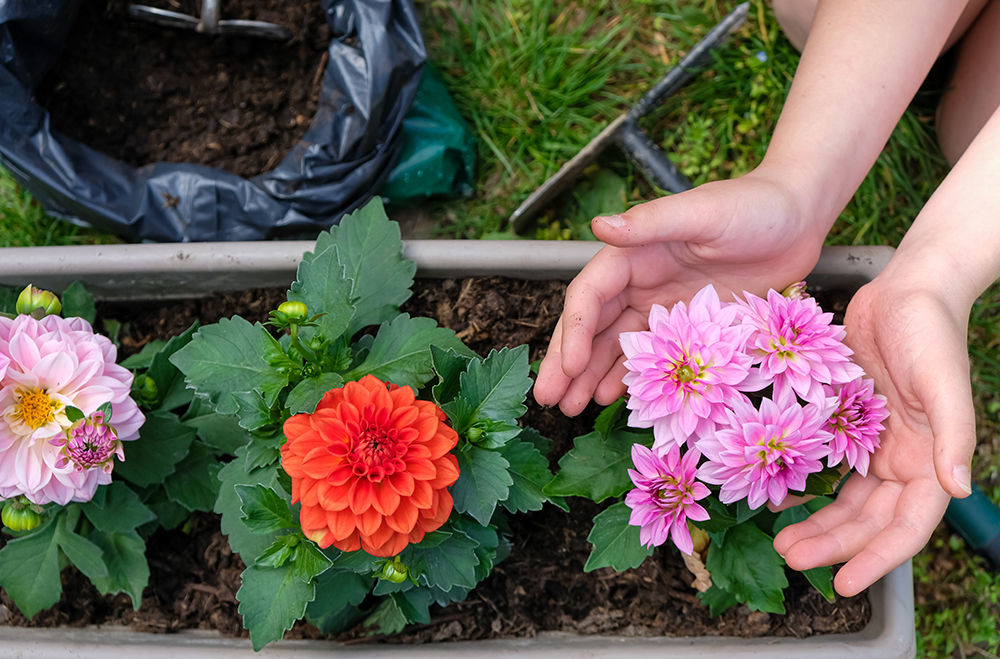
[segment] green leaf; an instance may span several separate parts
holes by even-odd
[[[325,394],[335,388],[342,386],[344,381],[340,375],[333,373],[321,373],[318,377],[308,378],[297,384],[288,395],[286,406],[291,414],[308,413],[313,413],[316,407]]]
[[[631,509],[622,501],[611,506],[596,516],[594,520],[594,526],[588,537],[593,549],[584,567],[584,571],[588,572],[604,567],[611,567],[619,572],[637,567],[653,552],[653,548],[643,546],[640,541],[640,528],[629,524]]]
[[[306,608],[306,619],[324,634],[336,634],[352,625],[360,615],[355,608],[362,603],[372,588],[372,580],[356,573],[333,570],[331,568],[316,578],[316,597]]]
[[[276,493],[274,489],[259,485],[236,485],[235,489],[241,501],[242,520],[247,527],[256,532],[263,533],[269,533],[278,531],[284,528],[297,528],[298,526],[286,500]]]
[[[253,431],[275,423],[272,406],[266,402],[260,392],[241,392],[232,395],[236,402],[239,425],[246,430]]]
[[[391,595],[382,599],[376,608],[367,618],[364,623],[365,627],[377,627],[380,633],[390,635],[402,631],[410,621],[403,609],[399,600]]]
[[[767,508],[763,503],[755,509],[751,509],[746,499],[738,500],[736,514],[737,524],[742,524],[751,519]]]
[[[831,567],[827,566],[823,566],[802,571],[802,573],[807,579],[824,597],[827,601],[831,603],[835,601],[835,592],[833,584],[833,575]]]
[[[157,518],[154,512],[141,502],[137,494],[121,482],[114,482],[100,489],[105,490],[105,498],[102,506],[95,505],[93,501],[81,504],[81,509],[91,523],[98,529],[107,533],[125,533],[133,531],[140,526]]]
[[[500,449],[499,453],[509,463],[508,472],[513,480],[507,498],[502,502],[505,508],[513,513],[540,510],[548,498],[543,492],[544,486],[551,481],[553,476],[548,467],[548,460],[538,452],[533,444],[517,440],[513,440]]]
[[[707,591],[698,593],[697,596],[703,604],[709,607],[710,616],[714,618],[730,608],[739,604],[736,598],[730,593],[714,584]]]
[[[346,216],[326,234],[322,234],[317,241],[316,252],[331,244],[337,244],[340,261],[345,267],[345,276],[353,282],[351,297],[355,310],[348,332],[351,336],[363,327],[380,324],[394,317],[399,305],[409,299],[416,269],[415,263],[402,257],[402,242],[398,224],[390,221],[386,215],[380,198],[376,197],[364,207]]]
[[[495,526],[482,526],[466,516],[456,515],[450,521],[451,526],[476,541],[479,545],[474,551],[479,561],[475,569],[475,580],[479,582],[488,577],[497,559],[497,553],[499,548],[500,538]]]
[[[788,585],[783,568],[784,562],[774,549],[772,538],[751,523],[732,527],[726,531],[725,547],[720,549],[713,543],[709,547],[706,565],[714,583],[734,595],[739,602],[746,603],[750,609],[774,613],[785,613],[782,590]]]
[[[155,381],[159,392],[158,401],[159,408],[166,410],[172,410],[189,403],[193,396],[194,392],[186,387],[183,375],[169,360],[177,352],[190,343],[195,332],[200,324],[196,321],[190,327],[181,334],[172,338],[163,346],[161,350],[152,356],[147,374]]]
[[[276,533],[254,533],[243,521],[242,503],[235,488],[239,485],[263,486],[274,490],[282,496],[286,496],[278,483],[278,470],[276,464],[249,472],[245,471],[246,459],[246,448],[239,448],[236,454],[236,459],[226,465],[219,474],[221,485],[214,511],[222,515],[221,524],[221,531],[228,536],[229,544],[233,551],[239,553],[245,564],[251,564],[266,550],[271,546],[277,537]]]
[[[218,324],[201,327],[190,342],[169,359],[185,376],[189,385],[197,390],[199,394],[208,396],[217,411],[224,414],[235,414],[239,408],[233,394],[260,391],[267,406],[273,405],[279,393],[288,383],[287,377],[270,366],[265,357],[272,338],[260,324],[252,325],[237,315],[230,319],[222,319]]]
[[[461,386],[458,396],[452,401],[442,406],[460,436],[479,420],[486,419],[514,424],[526,410],[523,401],[533,382],[529,376],[528,347],[523,345],[511,350],[505,348],[499,351],[494,350],[482,361],[472,360],[465,372],[460,375]]]
[[[812,499],[802,504],[781,511],[775,521],[773,527],[773,534],[776,535],[786,527],[806,520],[811,514],[819,510],[833,502],[831,498],[819,496]]]
[[[594,423],[595,430],[600,433],[603,438],[607,439],[612,429],[619,427],[618,423],[626,411],[625,397],[621,397],[610,405],[604,408],[598,415]]]
[[[16,307],[16,303],[20,293],[20,290],[4,286],[0,286],[0,313],[13,314],[17,314]]]
[[[807,478],[805,491],[801,492],[792,491],[793,495],[811,495],[824,496],[835,492],[838,484],[843,477],[840,471],[840,467],[832,467],[826,466],[821,471],[810,474]]]
[[[331,547],[325,550],[326,555],[331,558],[333,566],[338,569],[354,572],[360,574],[369,574],[384,563],[386,559],[372,556],[360,549],[352,552],[341,552]]]
[[[460,377],[466,370],[471,360],[467,357],[460,355],[453,350],[445,350],[437,346],[431,345],[432,365],[439,378],[439,382],[432,388],[432,394],[435,402],[440,406],[452,401],[458,394],[460,389]]]
[[[288,300],[300,301],[306,304],[310,315],[323,314],[317,321],[316,331],[325,338],[332,341],[345,333],[355,312],[351,300],[352,282],[345,272],[337,247],[331,246],[299,263],[296,279],[288,293]]]
[[[277,538],[273,544],[258,557],[254,564],[261,567],[266,567],[277,568],[282,566],[291,559],[296,549],[296,545],[300,543],[300,538],[295,535],[285,535]]]
[[[250,632],[253,649],[258,651],[270,642],[280,640],[285,632],[304,616],[307,606],[315,597],[315,584],[305,583],[294,575],[290,565],[279,568],[267,568],[252,566],[242,572],[242,584],[236,595],[240,603],[238,610],[243,617],[243,624]]]
[[[155,412],[146,416],[146,421],[140,429],[138,440],[124,443],[125,462],[115,463],[115,474],[141,487],[161,483],[166,476],[174,473],[176,466],[187,454],[196,434],[196,429],[180,422],[174,414],[167,412]]]
[[[189,454],[178,464],[174,473],[166,477],[163,482],[165,492],[171,500],[190,511],[213,511],[221,484],[217,478],[222,466],[212,449],[202,444],[196,444],[191,447]]]
[[[611,497],[618,497],[634,486],[627,472],[632,467],[631,448],[634,443],[645,443],[650,439],[645,435],[622,430],[612,430],[606,441],[597,431],[575,438],[573,449],[559,460],[560,468],[551,482],[543,489],[548,496],[583,496],[599,502]]]
[[[197,437],[207,446],[227,454],[234,454],[236,449],[247,444],[250,440],[250,436],[246,430],[240,426],[238,418],[232,415],[210,412],[183,419],[185,424],[196,429]]]
[[[151,363],[154,356],[165,346],[167,342],[163,340],[152,340],[144,345],[139,353],[131,355],[120,362],[121,366],[133,371],[139,369],[148,368]]]
[[[56,539],[57,522],[51,522],[29,535],[9,541],[0,551],[0,584],[29,621],[40,611],[54,605],[60,598],[62,587],[59,575],[59,551]]]
[[[74,281],[65,289],[61,297],[62,311],[63,318],[79,317],[84,319],[89,323],[93,324],[96,314],[96,309],[92,295],[80,281]]]
[[[90,579],[98,591],[105,595],[116,594],[120,592],[126,592],[131,599],[133,608],[138,609],[141,603],[142,592],[149,580],[149,569],[145,556],[145,543],[136,532],[124,533],[107,533],[96,529],[89,534],[88,539],[101,549],[108,573],[106,578]]]
[[[192,515],[189,511],[179,504],[169,499],[163,487],[157,487],[149,497],[145,499],[144,504],[155,514],[159,524],[165,529],[170,530],[174,529],[187,520]]]
[[[66,406],[64,410],[68,420],[72,423],[76,423],[75,422],[85,418],[84,413],[78,408],[71,406]]]
[[[412,318],[407,314],[400,314],[391,321],[381,324],[367,357],[361,364],[344,375],[346,381],[357,380],[367,374],[371,374],[386,382],[391,382],[400,386],[410,386],[418,390],[433,377],[434,371],[431,362],[430,346],[435,345],[447,349],[452,349],[461,354],[472,355],[471,351],[456,338],[452,330],[437,327],[433,320],[426,318]]]
[[[312,582],[318,576],[331,567],[332,561],[328,558],[310,541],[302,541],[295,549],[292,565],[294,575],[306,583]]]
[[[489,524],[497,503],[507,499],[510,487],[514,481],[508,471],[509,463],[497,452],[478,448],[474,446],[467,446],[457,452],[460,475],[451,490],[455,510],[469,514],[485,526]]]
[[[529,427],[524,427],[518,437],[519,440],[533,444],[540,454],[547,457],[553,445],[553,440],[543,436],[536,429]]]
[[[283,435],[280,431],[269,437],[257,436],[253,436],[251,441],[246,447],[246,464],[245,468],[247,472],[270,465],[279,460],[281,456],[280,451]]]
[[[104,562],[101,549],[75,532],[76,523],[79,517],[79,511],[74,515],[63,515],[57,524],[56,535],[56,541],[63,552],[73,565],[92,581],[108,576],[108,569]]]
[[[719,501],[717,497],[713,494],[699,501],[709,514],[709,519],[704,521],[691,521],[694,525],[710,534],[718,534],[735,525],[737,522],[736,518],[730,513],[729,507]]]
[[[472,589],[476,584],[476,568],[479,562],[475,552],[479,543],[464,533],[456,529],[445,541],[433,547],[423,547],[419,545],[410,545],[399,554],[401,559],[417,577],[418,583],[429,586],[434,586],[446,592],[456,586]]]

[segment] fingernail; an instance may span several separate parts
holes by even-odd
[[[619,214],[615,214],[608,216],[602,216],[598,218],[610,226],[614,228],[619,228],[625,225],[625,219]]]
[[[971,476],[969,468],[964,465],[958,465],[953,468],[953,479],[960,489],[967,494],[972,494],[971,483]]]

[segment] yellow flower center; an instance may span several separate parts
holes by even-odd
[[[55,410],[58,404],[50,399],[39,387],[32,390],[21,390],[21,397],[15,408],[15,416],[32,429],[36,429],[44,424],[53,420]]]

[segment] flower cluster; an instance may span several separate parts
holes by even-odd
[[[787,297],[771,289],[766,300],[745,292],[746,299],[724,304],[711,286],[704,287],[687,306],[680,302],[669,311],[657,305],[651,308],[648,331],[624,333],[619,337],[626,358],[629,426],[654,429],[653,450],[636,445],[632,459],[638,471],[629,470],[635,488],[625,498],[632,511],[630,523],[641,527],[641,541],[647,546],[663,544],[669,535],[681,550],[690,554],[692,544],[686,520],[707,520],[707,512],[697,501],[710,495],[705,483],[720,486],[719,499],[724,505],[743,500],[754,510],[767,502],[779,505],[791,491],[804,491],[808,475],[844,462],[865,475],[887,412],[884,397],[875,394],[872,380],[863,379],[864,371],[850,360],[852,352],[843,342],[845,332],[798,284]],[[756,406],[747,394],[755,392]]]
[[[64,319],[52,314],[38,319],[32,315],[22,314],[12,319],[0,316],[0,498],[7,499],[23,495],[33,504],[59,503],[91,500],[98,485],[110,483],[114,456],[124,459],[121,442],[135,439],[145,418],[129,395],[133,376],[128,370],[116,364],[116,349],[108,338],[95,334],[89,323],[81,318]],[[104,409],[110,411],[110,426]]]

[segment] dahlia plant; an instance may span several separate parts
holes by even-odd
[[[236,598],[255,649],[277,639],[299,619],[305,618],[329,634],[360,624],[387,634],[414,622],[429,622],[429,605],[461,601],[508,551],[504,513],[540,509],[548,498],[541,489],[552,477],[545,454],[547,440],[517,424],[530,383],[527,347],[494,351],[484,358],[473,353],[448,329],[398,311],[410,294],[416,264],[403,258],[399,227],[387,219],[378,199],[318,238],[314,251],[304,255],[286,301],[271,313],[270,328],[235,317],[199,328],[170,358],[194,397],[192,404],[237,427],[232,459],[219,470],[214,506],[230,544],[247,566]]]
[[[647,331],[623,333],[619,339],[625,356],[627,396],[600,413],[593,433],[577,438],[574,449],[560,460],[560,470],[543,491],[552,496],[585,496],[599,502],[626,493],[626,497],[597,516],[590,540],[595,547],[585,570],[609,566],[619,570],[637,566],[658,546],[670,543],[696,563],[703,559],[713,585],[699,595],[714,614],[739,602],[767,612],[784,612],[782,589],[787,585],[781,557],[773,550],[773,534],[825,505],[845,470],[852,468],[865,475],[886,416],[885,398],[874,393],[873,383],[850,358],[852,352],[842,343],[846,332],[805,293],[804,282],[786,289],[787,296],[772,290],[765,299],[744,292],[745,299],[724,303],[708,285],[687,304],[679,303],[669,310],[653,305]],[[830,567],[806,571],[807,578],[828,598],[834,597]],[[774,513],[789,495],[816,496],[807,503]],[[712,542],[694,542],[694,530]]]

